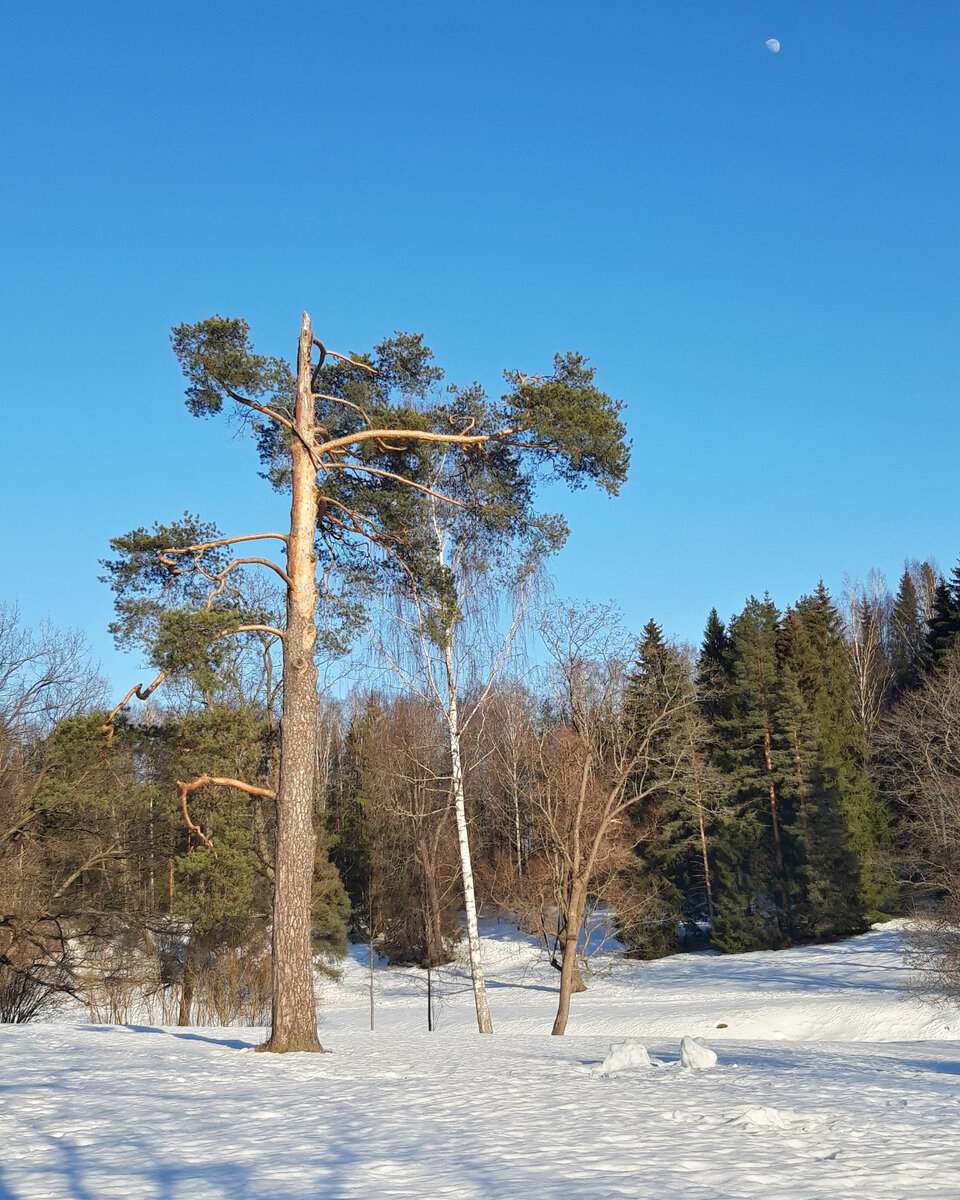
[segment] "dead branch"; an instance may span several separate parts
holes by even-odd
[[[369,440],[382,441],[387,438],[409,441],[420,441],[451,445],[481,445],[494,440],[500,440],[522,431],[518,429],[508,428],[492,434],[444,434],[414,429],[366,430],[360,431],[333,439],[317,447],[320,454],[330,454],[359,442]]]
[[[297,427],[295,423],[275,410],[257,403],[235,392],[222,380],[218,381],[226,393],[237,403],[255,410],[276,421],[287,429],[301,442],[311,459],[313,461],[313,452],[308,442],[301,431]]]
[[[313,400],[324,400],[345,406],[357,412],[362,418],[367,426],[371,426],[371,422],[366,412],[362,407],[344,399],[343,398],[323,393],[313,393]]]
[[[223,389],[235,402],[259,412],[283,425],[292,432],[296,433],[293,422],[288,418],[270,407],[262,405],[234,391],[223,380],[218,380]]]
[[[464,503],[421,484],[380,468],[345,462],[321,463],[319,468],[325,471],[335,469],[357,471],[373,474],[394,480],[444,502],[460,508],[469,507]]]
[[[213,582],[220,580],[237,566],[246,564],[263,565],[279,574],[287,586],[291,585],[289,577],[278,564],[269,559],[254,557],[235,559],[218,573],[210,574],[204,570],[199,560],[207,550],[226,545],[231,545],[249,541],[272,538],[287,542],[287,536],[273,531],[251,535],[242,535],[214,540],[185,547],[169,547],[157,552],[158,560],[173,575],[185,574],[190,568],[180,565],[176,560],[177,556],[190,555],[194,560],[194,569],[198,570]]]
[[[320,360],[315,371],[321,367],[326,356],[330,356],[338,359],[358,368],[366,371],[372,375],[376,375],[380,372],[371,365],[358,361],[334,351],[327,349],[323,343],[317,338],[313,336],[312,343],[319,348],[321,355]]]
[[[271,789],[258,787],[230,777],[215,777],[202,773],[192,781],[177,781],[176,785],[179,793],[183,815],[188,829],[197,836],[208,849],[213,849],[213,843],[192,820],[189,814],[187,798],[190,793],[204,786],[220,786],[229,787],[254,796],[275,799],[276,793]]]
[[[156,678],[145,688],[139,684],[131,688],[120,703],[108,714],[101,726],[101,731],[108,734],[108,745],[112,739],[114,728],[113,723],[117,715],[129,702],[134,696],[144,702],[171,672],[173,668],[166,668],[160,672]]]

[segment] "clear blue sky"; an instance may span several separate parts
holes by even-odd
[[[215,313],[246,316],[260,350],[292,357],[302,308],[331,347],[362,349],[393,329],[423,330],[450,378],[498,387],[501,368],[548,369],[556,349],[588,353],[604,389],[626,400],[634,451],[632,478],[617,501],[581,494],[565,505],[574,534],[556,565],[560,594],[620,600],[634,629],[653,615],[670,634],[697,641],[712,605],[725,617],[767,588],[782,608],[823,579],[831,590],[877,566],[895,583],[906,556],[934,556],[948,569],[960,553],[956,503],[960,360],[959,4],[954,0],[616,0],[585,2],[252,1],[8,3],[0,8],[2,190],[0,201],[0,385],[4,419],[2,600],[18,600],[24,619],[83,628],[119,687],[138,678],[137,664],[114,654],[106,631],[112,598],[96,577],[111,536],[191,509],[235,532],[276,527],[286,508],[257,477],[255,455],[222,424],[188,417],[168,328]]]

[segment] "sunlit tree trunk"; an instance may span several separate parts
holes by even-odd
[[[493,1032],[486,993],[481,954],[474,883],[466,816],[458,701],[456,693],[456,682],[451,643],[448,636],[444,648],[444,653],[448,690],[447,722],[450,736],[451,768],[452,787],[463,885],[465,914],[472,978],[479,1032],[486,1035]]]
[[[563,1035],[569,1018],[570,998],[574,993],[585,990],[577,961],[579,935],[583,922],[586,903],[586,888],[578,883],[571,890],[565,930],[562,939],[561,974],[558,1004],[558,1009],[552,1030],[552,1035]]]
[[[316,839],[312,823],[316,762],[317,669],[315,663],[317,588],[314,543],[318,506],[317,472],[306,447],[313,441],[313,403],[310,375],[312,332],[309,317],[304,313],[299,342],[295,423],[297,435],[291,441],[292,471],[291,525],[287,545],[288,585],[282,663],[283,690],[280,772],[277,796],[275,901],[272,936],[273,953],[272,966],[273,998],[271,1035],[263,1048],[270,1051],[321,1050],[317,1034],[311,938],[311,901]]]

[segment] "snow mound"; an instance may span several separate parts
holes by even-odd
[[[685,1036],[681,1039],[680,1050],[681,1066],[696,1070],[710,1069],[717,1064],[717,1055],[702,1039]]]
[[[652,1064],[647,1050],[644,1043],[632,1039],[619,1043],[615,1043],[611,1045],[610,1051],[597,1070],[597,1075],[608,1075],[632,1067],[650,1068]]]
[[[765,1106],[757,1106],[747,1108],[730,1119],[728,1124],[745,1129],[774,1129],[783,1130],[789,1128],[789,1122],[776,1108]]]

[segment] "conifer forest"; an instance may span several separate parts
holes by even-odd
[[[401,334],[362,357],[335,355],[302,330],[299,371],[253,353],[244,324],[216,319],[173,331],[194,415],[206,416],[233,402],[242,409],[272,486],[289,492],[298,450],[318,483],[308,539],[318,586],[307,618],[307,733],[292,741],[294,556],[267,558],[263,532],[229,536],[193,515],[116,536],[101,568],[116,597],[115,638],[141,653],[155,675],[122,697],[109,695],[80,634],[27,625],[12,606],[0,610],[0,1021],[31,1021],[71,994],[99,1021],[124,1021],[137,995],[155,996],[168,1023],[268,1023],[279,983],[273,976],[284,755],[307,761],[309,947],[311,965],[332,972],[348,941],[368,941],[390,962],[432,968],[449,961],[479,912],[498,915],[538,938],[560,977],[556,1033],[563,1033],[571,995],[589,984],[589,955],[613,937],[644,959],[706,947],[725,953],[839,939],[863,931],[875,920],[919,909],[931,918],[924,954],[937,988],[957,994],[960,947],[949,932],[960,913],[960,752],[960,569],[909,559],[894,590],[878,575],[833,597],[816,579],[800,598],[749,595],[739,613],[707,613],[700,645],[678,645],[664,636],[670,613],[653,614],[642,630],[625,630],[615,604],[556,600],[548,583],[549,558],[566,536],[563,518],[534,508],[542,478],[616,491],[629,461],[617,402],[598,391],[580,355],[557,355],[551,376],[508,375],[508,395],[493,403],[476,387],[437,393],[440,376],[420,338]],[[484,1021],[482,964],[473,963],[479,1023]],[[309,438],[302,423],[303,385],[311,411]]]

